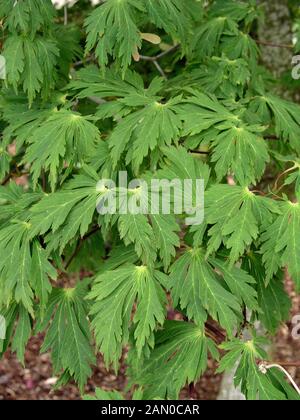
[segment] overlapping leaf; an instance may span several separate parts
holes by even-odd
[[[180,307],[187,312],[189,319],[193,319],[202,329],[207,318],[207,312],[217,321],[225,328],[229,335],[233,334],[234,329],[238,324],[238,315],[240,308],[238,298],[241,294],[241,290],[238,296],[234,295],[226,290],[210,264],[205,259],[205,253],[200,249],[191,249],[178,259],[174,264],[171,269],[170,281],[172,290],[172,296],[174,300],[174,305],[180,304]],[[226,280],[234,291],[234,282],[229,280],[239,281],[235,277],[237,272],[229,271],[225,275]],[[247,285],[240,286],[243,291],[243,294],[247,292]],[[253,298],[256,293],[252,293]]]
[[[163,28],[166,32],[184,43],[185,41],[190,24],[190,22],[187,18],[187,14],[188,10],[180,0],[145,0],[145,6],[150,20],[159,28]]]
[[[88,118],[67,110],[62,110],[53,113],[47,120],[42,122],[33,132],[28,140],[29,146],[25,155],[24,160],[32,165],[31,170],[34,182],[36,183],[43,169],[50,172],[50,181],[52,189],[54,189],[57,181],[58,171],[65,163],[74,164],[82,162],[92,153],[96,144],[100,139],[100,134],[98,129]]]
[[[262,247],[263,259],[266,269],[267,280],[270,280],[280,267],[287,266],[289,272],[296,284],[297,288],[300,288],[300,264],[299,260],[300,242],[299,231],[300,233],[300,207],[299,203],[295,203],[288,201],[286,201],[280,204],[280,209],[282,213],[266,230],[262,237],[263,244]]]
[[[15,2],[14,0],[2,0],[0,3],[0,14],[1,18],[5,18],[4,23],[5,28],[8,28],[10,32],[18,31],[33,35],[40,30],[46,31],[52,24],[56,12],[50,0],[43,0],[42,2],[38,0],[24,0]]]
[[[113,162],[116,166],[123,153],[127,151],[126,160],[128,164],[132,163],[133,169],[137,172],[144,159],[150,152],[170,145],[178,140],[181,127],[181,122],[177,115],[177,109],[178,105],[181,101],[181,97],[171,99],[166,105],[156,101],[150,103],[142,109],[134,112],[123,119],[114,130],[109,140]]]
[[[299,151],[299,140],[300,132],[299,115],[300,109],[299,105],[293,103],[271,94],[264,94],[253,99],[250,109],[251,109],[259,115],[263,121],[270,121],[270,117],[274,117],[275,127],[275,131],[278,136],[284,140],[289,142],[294,150]]]
[[[176,399],[182,387],[187,383],[195,382],[206,370],[209,353],[216,359],[218,359],[218,352],[213,341],[205,336],[202,329],[195,325],[190,323],[174,321],[167,321],[163,329],[156,334],[156,345],[148,360],[147,359],[138,374],[135,378],[136,382],[145,388],[144,399]]]
[[[248,256],[243,260],[243,266],[256,281],[256,287],[257,292],[259,309],[257,313],[257,317],[262,323],[265,328],[273,334],[275,334],[279,328],[280,324],[288,320],[291,306],[291,303],[288,295],[284,287],[284,283],[283,279],[284,273],[281,271],[270,280],[267,278],[265,269],[262,260],[262,256],[257,252],[251,251]]]
[[[49,322],[48,330],[41,351],[45,352],[51,349],[53,368],[56,374],[60,374],[64,371],[74,378],[82,392],[88,378],[92,374],[91,367],[96,361],[91,343],[91,338],[87,314],[88,309],[85,301],[86,289],[85,283],[79,283],[75,289],[54,289],[50,298],[46,314],[45,319],[38,324],[37,330],[43,330]]]
[[[56,43],[53,40],[38,36],[35,40],[19,35],[14,34],[6,39],[3,54],[6,60],[7,81],[17,92],[19,84],[23,87],[23,91],[27,93],[30,106],[38,93],[42,93],[45,98],[49,97],[50,91],[55,87],[55,76],[56,74],[55,67],[59,53]]]
[[[257,365],[256,359],[267,360],[267,355],[262,347],[266,344],[266,340],[255,336],[253,339],[244,342],[237,339],[231,341],[223,344],[221,348],[227,351],[227,353],[220,362],[218,372],[223,372],[224,370],[233,369],[238,364],[235,374],[235,382],[236,386],[240,385],[243,392],[249,400],[287,400],[292,393],[294,398],[298,399],[296,394],[292,388],[288,385],[282,386],[279,384],[274,384],[271,375],[262,373]],[[285,390],[287,386],[288,391]]]
[[[123,347],[129,341],[129,330],[133,308],[136,302],[136,308],[133,320],[135,327],[134,335],[138,353],[140,355],[145,345],[153,347],[154,343],[153,332],[157,326],[163,324],[165,316],[165,308],[166,298],[160,283],[163,275],[160,271],[152,270],[145,266],[137,266],[129,264],[114,270],[105,272],[97,277],[89,297],[94,303],[91,310],[91,315],[93,318],[92,324],[95,334],[96,343],[103,354],[107,365],[113,363],[116,369]]]
[[[4,317],[5,321],[6,331],[5,339],[0,341],[0,355],[2,356],[11,343],[11,350],[16,353],[18,359],[24,366],[25,349],[31,335],[32,330],[31,319],[27,309],[21,304],[17,305],[14,301],[8,308],[4,310],[0,310],[0,314]]]
[[[261,136],[266,127],[255,125],[250,125],[243,122],[239,116],[229,111],[220,103],[214,97],[203,94],[199,92],[187,100],[187,104],[181,107],[182,111],[181,115],[185,124],[184,133],[192,136],[197,135],[198,143],[212,146],[212,162],[216,162],[215,170],[219,181],[231,171],[239,183],[245,186],[255,182],[260,179],[265,169],[266,163],[269,161],[268,148],[266,143]],[[247,159],[243,157],[247,155]]]
[[[141,35],[136,22],[136,13],[144,10],[143,3],[136,0],[108,0],[103,4],[96,8],[86,20],[85,24],[88,35],[87,37],[86,52],[89,52],[92,48],[96,47],[95,51],[101,67],[103,68],[108,64],[109,56],[111,56],[119,61],[123,73],[131,62],[133,55],[137,54],[139,48],[141,47],[142,41]]]
[[[75,91],[79,91],[77,95],[78,98],[84,98],[92,96],[103,98],[111,97],[126,98],[126,102],[128,102],[130,98],[136,98],[136,102],[140,96],[141,105],[144,105],[147,98],[156,99],[155,95],[161,86],[157,79],[151,83],[149,87],[145,90],[143,79],[138,73],[128,70],[126,72],[124,78],[121,78],[119,72],[113,69],[107,70],[104,76],[100,74],[96,66],[90,66],[82,69],[76,73],[76,79],[70,83],[69,87]],[[137,102],[136,105],[140,105]]]
[[[30,233],[31,237],[46,234],[50,229],[52,234],[48,236],[49,249],[60,249],[62,251],[66,245],[78,232],[83,236],[87,231],[96,210],[97,199],[100,194],[97,190],[97,174],[92,174],[94,178],[89,174],[83,174],[77,176],[66,185],[65,189],[45,196],[41,201],[31,208],[31,213],[30,217],[31,229]]]
[[[208,232],[210,238],[208,244],[208,253],[218,250],[222,243],[230,250],[229,260],[231,264],[235,263],[250,245],[258,238],[259,232],[262,232],[264,227],[272,223],[273,215],[279,213],[278,207],[274,201],[270,199],[256,195],[247,188],[237,187],[239,186],[217,185],[211,188],[207,193],[206,198],[206,220],[209,225],[213,225]]]

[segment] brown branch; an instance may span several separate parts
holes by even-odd
[[[64,25],[65,27],[68,23],[68,7],[66,4],[64,7]]]
[[[270,140],[281,140],[275,135],[268,135],[263,137],[265,138],[263,139]]]
[[[158,61],[154,60],[153,63],[157,69],[158,71],[165,80],[167,80],[167,77],[161,66],[159,65]]]
[[[268,46],[272,47],[279,48],[293,49],[295,47],[291,44],[279,44],[267,41],[259,40],[255,39],[255,42],[260,45]]]
[[[250,191],[253,193],[256,193],[262,196],[266,196],[267,194],[265,192],[255,189]]]
[[[222,342],[226,340],[226,336],[223,333],[223,332],[218,329],[214,326],[208,322],[206,322],[205,327],[205,328],[208,332],[208,334],[211,333],[217,340],[217,338]]]
[[[95,56],[91,55],[93,56],[88,57],[83,60],[78,61],[73,64],[73,67],[77,67],[83,65],[84,65],[92,61],[96,60]]]
[[[96,226],[88,233],[83,237],[79,239],[76,247],[74,251],[65,265],[65,270],[67,270],[71,264],[74,259],[76,258],[80,251],[85,241],[93,235],[100,229],[98,228],[100,227]]]
[[[89,96],[88,99],[93,102],[97,104],[97,105],[101,105],[107,103],[107,101],[105,99],[96,97],[94,96]]]
[[[267,363],[281,365],[283,367],[293,367],[300,368],[300,361],[285,362],[283,361],[272,361]],[[257,364],[264,363],[266,362],[261,360],[257,362],[259,363]]]
[[[175,51],[179,49],[180,45],[178,44],[175,45],[169,49],[165,51],[164,51],[157,55],[155,59],[158,60],[162,58],[170,53]]]
[[[152,62],[153,63],[160,74],[166,81],[167,79],[167,77],[164,71],[160,65],[158,61],[162,58],[166,56],[168,54],[175,51],[179,48],[179,44],[172,47],[166,51],[164,51],[161,53],[155,56],[149,56],[139,55],[139,59],[146,61]]]
[[[13,173],[12,175],[11,173],[7,175],[1,183],[1,186],[5,186],[9,181],[13,175]]]
[[[211,153],[208,151],[192,150],[189,150],[190,153],[195,154],[204,155],[208,155]]]
[[[278,364],[284,367],[295,367],[300,368],[300,361],[296,362],[296,361],[292,362],[275,362],[273,363]]]
[[[140,55],[139,58],[145,61],[149,61],[154,62],[159,60],[167,55],[172,52],[176,51],[180,46],[181,45],[177,44],[169,49],[155,56],[148,56]]]
[[[45,193],[46,191],[46,183],[47,185],[46,179],[45,170],[42,170],[41,176],[42,180],[42,188]]]

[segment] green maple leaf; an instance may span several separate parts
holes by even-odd
[[[49,250],[51,250],[59,248],[62,252],[68,242],[74,238],[78,232],[83,236],[87,231],[94,215],[96,211],[97,200],[101,194],[97,189],[98,175],[90,170],[89,173],[85,172],[75,177],[65,185],[64,189],[46,196],[30,209],[30,220],[31,226],[30,237],[32,238],[38,235],[43,235],[51,230],[51,235],[45,239],[49,244]]]
[[[30,338],[32,331],[32,321],[27,309],[21,304],[16,304],[13,300],[8,307],[4,309],[0,309],[0,313],[5,319],[6,332],[4,340],[0,339],[0,358],[5,353],[11,343],[11,350],[16,353],[17,357],[24,367],[25,356],[25,352],[26,346]]]
[[[163,28],[166,32],[184,43],[190,26],[190,21],[187,17],[188,10],[183,3],[179,0],[146,0],[145,5],[149,18],[158,28]]]
[[[247,61],[249,60],[248,64],[252,70],[256,67],[257,59],[259,55],[259,49],[255,41],[251,37],[251,36],[243,32],[239,32],[238,34],[227,34],[222,38],[222,42],[221,47],[227,57],[233,60],[237,59],[242,58]]]
[[[180,147],[168,147],[163,149],[164,155],[164,160],[161,165],[161,169],[157,170],[157,176],[161,179],[165,179],[170,180],[179,179],[182,181],[186,180],[190,180],[195,181],[200,179],[204,181],[204,186],[206,187],[209,181],[210,173],[210,169],[208,165],[197,159],[192,155],[183,147],[179,146]]]
[[[191,49],[194,57],[198,59],[202,59],[206,56],[211,56],[216,54],[219,48],[220,42],[223,34],[238,34],[238,27],[235,21],[233,21],[230,17],[224,16],[217,16],[209,19],[198,28],[193,35],[193,39],[191,41]]]
[[[100,350],[104,355],[105,363],[108,365],[113,362],[115,368],[117,368],[123,346],[126,345],[129,339],[129,330],[133,308],[136,302],[136,310],[133,319],[133,323],[135,326],[134,336],[138,353],[140,355],[145,345],[153,347],[153,332],[157,325],[162,325],[164,321],[166,298],[160,283],[164,275],[156,270],[152,270],[144,266],[137,266],[129,264],[114,270],[105,272],[97,277],[91,292],[88,297],[94,301],[91,311],[91,316],[93,317],[92,324],[95,334],[96,343]]]
[[[283,280],[282,278],[274,277],[266,286],[265,282],[265,278],[258,280],[258,303],[261,310],[259,317],[263,324],[272,334],[276,334],[280,325],[285,322],[288,321],[290,313],[291,305],[290,299],[285,290]]]
[[[144,86],[144,82],[140,74],[137,73],[128,69],[122,79],[117,69],[111,68],[106,71],[104,76],[101,74],[96,66],[89,66],[82,69],[76,73],[76,79],[72,80],[68,87],[75,91],[80,91],[75,95],[79,98],[95,97],[100,98],[109,98],[113,97],[126,99],[121,103],[127,105],[129,101],[135,99],[135,106],[140,106],[146,104],[147,99],[155,100],[160,98],[156,96],[161,87],[161,79],[155,78],[151,83],[147,89]],[[99,108],[101,109],[104,104],[101,104]]]
[[[266,344],[266,340],[259,337],[254,337],[253,339],[244,342],[237,339],[222,344],[220,347],[228,352],[222,359],[218,371],[220,373],[234,368],[238,362],[234,380],[236,386],[242,385],[241,386],[242,391],[250,401],[259,399],[264,400],[286,400],[286,395],[274,386],[268,375],[261,373],[256,363],[256,359],[267,360],[267,356],[262,346]]]
[[[0,230],[0,248],[2,257],[0,264],[0,272],[5,282],[5,292],[6,296],[13,295],[18,304],[21,302],[28,311],[33,315],[33,293],[30,284],[31,257],[30,250],[30,245],[28,239],[28,233],[31,226],[25,222],[15,222]],[[15,261],[19,261],[16,267]]]
[[[192,97],[186,100],[187,103],[181,107],[182,112],[180,114],[183,119],[185,124],[184,133],[191,136],[197,135],[198,143],[212,148],[212,156],[211,161],[216,163],[215,168],[218,181],[231,172],[239,183],[244,186],[254,183],[261,178],[264,172],[266,164],[269,160],[268,149],[267,144],[261,136],[261,132],[265,130],[265,127],[256,125],[249,125],[243,122],[239,116],[234,114],[228,110],[214,97],[198,92]]]
[[[0,224],[1,228],[5,228],[10,222],[14,223],[18,221],[26,220],[28,216],[28,212],[29,208],[42,198],[43,194],[40,192],[32,193],[34,192],[24,192],[23,188],[12,182],[5,186],[0,186],[0,195],[1,211]]]
[[[219,259],[211,259],[210,257],[209,261],[212,265],[216,269],[220,271],[223,277],[225,282],[232,293],[232,294],[238,298],[241,304],[243,303],[250,309],[254,310],[258,310],[260,306],[258,302],[258,295],[255,289],[256,282],[255,278],[254,278],[241,268],[235,267],[230,268],[225,262]]]
[[[120,237],[124,240],[125,245],[134,244],[136,253],[145,263],[152,264],[156,259],[156,249],[155,238],[154,233],[150,225],[146,216],[142,214],[127,214],[125,215],[120,215],[118,222],[118,228],[120,233]]]
[[[203,87],[203,89],[220,97],[234,97],[238,94],[242,97],[242,91],[248,83],[251,75],[248,62],[241,58],[230,59],[224,55],[221,57],[212,57],[208,64],[200,68],[197,76],[195,69],[194,74],[197,78],[197,82],[200,82]]]
[[[6,66],[7,77],[8,83],[12,84],[15,90],[17,90],[18,84],[21,78],[21,76],[24,70],[24,60],[23,39],[15,35],[10,37],[9,37],[5,44],[4,52],[4,56],[6,60]]]
[[[2,182],[9,171],[10,167],[11,157],[2,146],[2,142],[0,142],[0,182]]]
[[[36,240],[33,244],[32,256],[31,277],[31,281],[32,287],[36,295],[40,300],[41,310],[43,311],[47,304],[49,295],[51,294],[52,288],[49,278],[55,281],[57,277],[57,273],[55,269],[48,260],[48,254]]]
[[[288,141],[294,150],[299,151],[299,143],[300,127],[298,115],[300,110],[299,105],[288,101],[274,95],[264,93],[257,96],[250,102],[250,109],[256,113],[263,121],[270,123],[273,116],[275,125],[275,131],[278,137],[282,138],[283,140]]]
[[[295,203],[288,201],[284,201],[279,207],[282,213],[266,230],[262,237],[263,244],[261,249],[263,254],[263,259],[266,269],[267,280],[270,280],[280,267],[287,265],[289,273],[295,282],[297,287],[300,288],[300,264],[298,256],[300,249],[300,241],[299,237],[300,225],[300,207],[299,203]]]
[[[260,309],[257,314],[258,319],[261,321],[265,328],[273,334],[275,334],[282,323],[288,320],[291,306],[291,303],[288,295],[284,287],[284,283],[283,279],[284,273],[281,271],[270,279],[267,278],[265,268],[262,260],[262,256],[257,252],[252,252],[252,250],[243,262],[243,266],[252,277],[256,279],[256,287],[258,300],[258,304]]]
[[[29,110],[27,103],[21,103],[17,103],[5,102],[3,113],[3,119],[6,121],[7,125],[3,132],[3,137],[4,145],[7,145],[14,141],[16,142],[16,148],[18,152],[39,125],[46,121],[46,119],[50,117],[55,104],[50,104],[41,108],[34,104]]]
[[[200,249],[191,249],[178,259],[171,268],[170,280],[173,300],[176,307],[179,302],[181,309],[186,310],[189,318],[194,320],[199,326],[203,328],[207,318],[206,311],[216,320],[225,328],[229,335],[233,334],[234,329],[238,324],[238,318],[237,313],[241,310],[237,297],[225,289],[218,278],[210,264],[205,261],[205,253]]]
[[[16,352],[18,360],[24,365],[25,349],[31,335],[31,329],[32,331],[30,316],[27,310],[23,305],[18,305],[18,319],[17,324],[12,342],[12,346],[11,348],[13,352]]]
[[[60,377],[56,386],[63,386],[75,379],[82,393],[96,361],[96,349],[103,353],[105,366],[118,369],[121,356],[126,355],[127,375],[134,399],[176,399],[183,387],[197,381],[207,368],[209,357],[218,360],[219,354],[215,344],[205,333],[220,335],[209,322],[209,318],[224,331],[228,341],[221,345],[223,355],[218,372],[235,371],[235,383],[250,400],[270,400],[299,399],[281,371],[268,367],[266,374],[259,364],[268,357],[264,349],[266,341],[248,330],[259,321],[271,335],[288,319],[291,301],[283,285],[286,269],[300,291],[300,206],[290,197],[266,194],[266,171],[283,170],[276,182],[291,195],[291,185],[295,183],[295,196],[299,199],[300,173],[300,134],[299,105],[276,96],[276,81],[259,61],[260,49],[254,35],[262,15],[256,0],[213,0],[106,0],[80,17],[80,2],[63,17],[63,9],[57,14],[51,0],[0,0],[0,21],[3,32],[1,71],[6,74],[0,99],[1,126],[0,157],[0,313],[6,322],[6,338],[0,341],[0,357],[11,347],[23,365],[29,338],[37,332],[45,336],[42,352],[51,352],[54,375]],[[97,389],[94,400],[125,400],[129,393]],[[204,181],[204,202],[199,203],[199,184],[180,189],[177,184],[186,181]],[[126,171],[129,177],[141,178],[142,186],[124,187],[120,171]],[[193,217],[190,210],[205,211],[205,219],[201,225],[188,226]],[[122,194],[113,215],[104,213],[108,200]],[[138,214],[124,213],[122,205],[129,201]],[[115,180],[115,187],[105,187],[98,179]],[[74,287],[63,288],[69,273]],[[297,85],[286,76],[282,81],[292,88]],[[90,277],[77,281],[73,274],[80,273]],[[295,38],[300,37],[296,17]],[[178,212],[178,198],[185,202]],[[59,285],[53,283],[61,272]],[[157,186],[150,184],[153,179],[161,183]],[[174,317],[185,321],[168,321]]]
[[[42,92],[44,98],[48,98],[55,85],[55,66],[57,62],[59,51],[56,44],[53,40],[41,37],[38,37],[34,40],[14,34],[6,39],[3,54],[6,60],[7,79],[8,83],[14,87],[16,92],[20,83],[28,96],[29,104],[31,106],[38,93]]]
[[[181,97],[175,97],[165,104],[155,101],[151,102],[142,109],[138,110],[127,116],[116,126],[109,140],[109,144],[111,149],[111,155],[115,166],[118,164],[124,151],[127,151],[126,162],[131,163],[135,172],[138,171],[145,157],[156,149],[160,150],[166,146],[170,146],[174,142],[179,139],[181,126],[181,122],[176,114],[178,105],[181,101]]]
[[[100,138],[100,134],[98,128],[90,121],[88,117],[84,117],[79,114],[66,110],[62,110],[53,113],[47,120],[42,122],[34,131],[28,140],[29,146],[25,155],[24,161],[32,164],[31,171],[33,175],[33,181],[36,183],[43,169],[50,172],[50,181],[53,191],[57,181],[58,169],[61,169],[66,161],[70,164],[75,164],[84,160],[88,155],[92,153],[96,143]]]
[[[6,1],[5,0],[0,3],[0,14],[2,17],[6,17],[5,22],[5,27],[9,29],[12,32],[19,31],[23,33],[28,33],[33,35],[40,30],[46,31],[51,25],[55,15],[55,9],[50,0],[44,0],[41,2],[38,0],[24,0],[15,2],[10,0]]]
[[[251,0],[248,2],[234,1],[230,0],[225,3],[221,0],[217,0],[213,5],[209,13],[213,16],[227,16],[234,20],[238,22],[245,21],[246,24],[252,23],[252,21],[257,20],[261,15],[261,9],[257,6],[256,1]]]
[[[237,261],[244,252],[258,237],[260,231],[267,224],[272,222],[273,218],[272,214],[279,213],[276,203],[270,199],[261,196],[257,196],[248,189],[237,186],[219,185],[215,185],[208,190],[206,197],[206,220],[208,224],[213,225],[208,232],[210,238],[208,244],[208,254],[217,250],[223,242],[230,251],[229,260],[232,266]]]
[[[151,215],[150,217],[152,225],[154,237],[158,243],[157,247],[159,251],[160,258],[164,263],[164,267],[166,271],[170,265],[171,261],[176,255],[176,250],[180,245],[180,240],[178,234],[180,229],[177,223],[175,218],[170,215]]]
[[[88,307],[84,299],[86,294],[86,283],[79,283],[75,289],[53,289],[48,305],[44,320],[39,323],[37,327],[37,331],[41,331],[49,325],[45,340],[40,352],[45,352],[51,349],[52,353],[53,367],[56,374],[64,370],[77,382],[82,392],[87,379],[92,373],[90,366],[96,362],[94,352],[91,346],[91,336],[87,316]]]
[[[136,382],[144,387],[144,399],[174,399],[178,398],[179,390],[187,383],[196,382],[205,371],[207,367],[208,354],[211,353],[214,359],[218,359],[218,352],[213,341],[205,336],[202,329],[195,325],[186,322],[170,321],[166,321],[164,328],[156,334],[156,345],[149,358],[145,360],[135,378]]]
[[[226,129],[226,123],[222,126],[218,126],[221,132],[212,144],[214,148],[212,158],[212,162],[216,162],[215,170],[219,181],[231,170],[238,182],[242,185],[247,185],[250,183],[256,183],[256,180],[259,180],[265,171],[266,163],[269,162],[268,148],[265,141],[257,133],[261,132],[263,128],[252,126],[242,125],[239,127]],[[241,156],[247,156],[246,159]]]
[[[300,127],[298,115],[299,115],[300,109],[299,105],[282,99],[272,95],[268,95],[265,99],[266,102],[272,111],[275,121],[275,128],[277,135],[290,142],[291,146],[297,151],[299,151],[299,143]]]
[[[93,11],[89,17],[85,20],[85,26],[87,31],[86,54],[95,47],[96,56],[99,60],[99,64],[103,69],[108,63],[108,57],[111,56],[120,63],[123,74],[131,62],[132,56],[136,54],[142,43],[141,35],[136,23],[136,13],[144,10],[143,4],[136,0],[108,0]]]

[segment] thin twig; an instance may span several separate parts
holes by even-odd
[[[78,242],[74,251],[65,265],[65,270],[67,270],[71,264],[74,259],[75,258],[76,258],[83,245],[86,240],[96,233],[99,229],[99,227],[97,226],[94,228],[82,238],[78,240]]]
[[[93,55],[89,57],[88,57],[83,60],[78,61],[73,64],[73,67],[78,67],[80,66],[88,63],[95,60],[96,59],[94,55]]]
[[[199,398],[198,399],[198,395],[194,381],[193,383],[189,384],[189,395],[190,399],[195,400],[195,399],[198,400]]]
[[[30,175],[30,172],[24,172],[18,173],[12,172],[10,173],[9,173],[1,183],[0,185],[3,186],[5,186],[11,179],[16,178],[20,178],[21,176],[25,176]]]
[[[64,25],[66,26],[68,23],[68,8],[67,3],[64,7]]]
[[[291,172],[297,168],[297,165],[292,166],[294,167],[289,168],[282,173],[280,173],[276,179],[274,186],[274,190],[277,192],[280,191],[283,186],[281,186],[278,190],[278,184],[280,179],[285,175],[290,172]]]
[[[45,193],[46,191],[46,179],[45,172],[43,169],[41,174],[42,182],[42,188]]]
[[[293,49],[295,47],[291,44],[279,44],[267,41],[259,40],[256,39],[255,42],[260,45],[268,46],[272,47],[279,48]]]
[[[167,79],[167,77],[165,73],[159,64],[158,61],[154,60],[153,63],[161,75],[166,81]]]
[[[209,331],[215,336],[219,338],[222,342],[226,340],[226,336],[219,330],[211,324],[208,322],[206,322],[205,327],[208,331]]]
[[[253,191],[251,188],[251,192],[254,193],[256,193],[262,196],[266,196],[266,193],[262,191],[257,189],[253,189]]]
[[[263,137],[265,138],[263,139],[268,140],[281,140],[275,135],[268,135]]]
[[[175,51],[179,48],[179,44],[178,44],[163,52],[155,56],[147,56],[141,55],[140,54],[139,59],[146,61],[152,62],[153,63],[160,74],[166,81],[167,79],[167,77],[164,71],[160,65],[158,61],[162,58],[166,56],[168,54]]]
[[[79,239],[77,243],[76,247],[74,251],[65,265],[65,270],[67,270],[71,264],[74,259],[75,258],[76,258],[79,253],[80,249],[81,250],[83,243],[83,239]]]
[[[259,369],[261,373],[266,374],[268,370],[275,368],[279,370],[284,373],[291,383],[298,394],[300,395],[300,389],[292,377],[281,365],[277,364],[267,364],[263,362],[259,365]]]
[[[141,57],[139,58],[145,61],[150,61],[152,62],[157,61],[164,57],[170,53],[175,51],[181,46],[178,44],[169,49],[155,56],[146,56],[142,55],[138,56]]]
[[[107,103],[107,101],[105,99],[96,97],[94,96],[88,96],[88,99],[93,102],[97,104],[97,105],[101,105]]]
[[[272,364],[276,364],[280,365],[284,367],[293,367],[300,368],[300,361],[285,362],[283,361],[274,361],[276,362],[272,362]]]
[[[8,183],[12,176],[12,174],[8,174],[5,178],[1,183],[1,186],[4,186]]]
[[[175,45],[169,49],[165,51],[162,52],[155,57],[156,60],[158,60],[162,58],[170,53],[175,51],[179,49],[180,45],[178,44]]]
[[[205,155],[209,155],[211,153],[208,151],[192,150],[189,150],[190,153],[193,154]]]

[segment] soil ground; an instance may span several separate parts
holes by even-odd
[[[26,351],[25,360],[25,367],[22,367],[13,354],[7,353],[0,363],[0,399],[13,400],[76,400],[81,398],[76,385],[69,385],[58,391],[52,391],[53,385],[57,379],[52,376],[52,371],[51,362],[49,354],[39,355],[39,349],[42,343],[43,337],[39,336],[31,339]],[[115,389],[123,391],[126,384],[123,365],[118,376],[112,372],[107,372],[102,361],[101,357],[99,357],[93,376],[89,381],[86,387],[86,393],[93,393],[95,387],[102,387],[107,390]],[[215,376],[213,373],[216,366],[210,361],[209,368],[198,384],[192,389],[187,388],[182,391],[181,399],[215,399],[218,393],[221,376]]]

